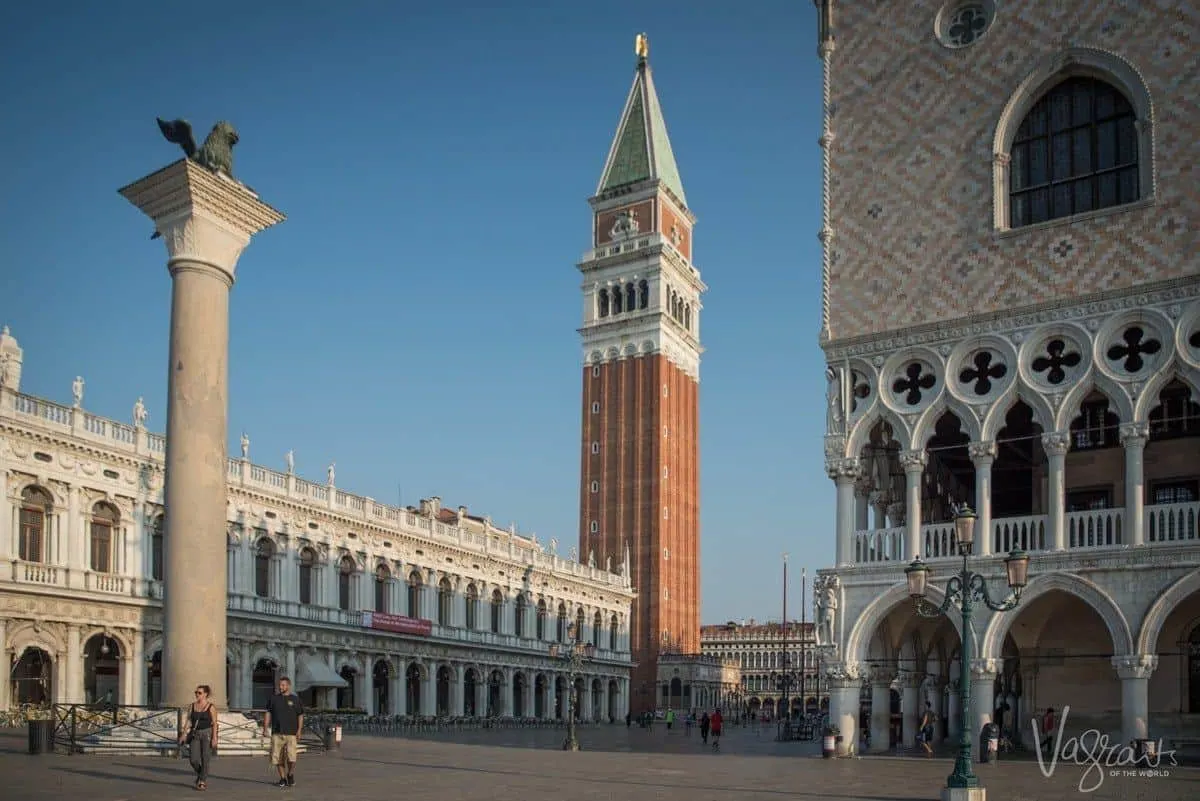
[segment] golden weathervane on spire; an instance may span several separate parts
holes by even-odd
[[[635,51],[638,57],[643,60],[648,59],[649,43],[648,38],[644,33],[640,33],[636,36],[635,43]]]

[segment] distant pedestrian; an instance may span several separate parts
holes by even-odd
[[[720,739],[723,728],[723,720],[720,709],[717,708],[710,719],[710,729],[713,739],[713,750],[719,750],[720,746]]]
[[[216,751],[218,739],[218,719],[216,711],[211,702],[211,688],[207,685],[199,685],[195,691],[195,700],[191,705],[183,730],[180,735],[180,743],[189,745],[189,761],[196,774],[195,789],[200,791],[207,790],[207,781],[211,760]]]
[[[1048,707],[1045,712],[1042,719],[1042,730],[1043,738],[1040,744],[1040,750],[1045,751],[1052,747],[1056,724],[1054,707]]]
[[[707,744],[710,730],[710,718],[706,710],[700,717],[699,726],[703,744]]]
[[[271,750],[271,762],[277,769],[279,777],[277,787],[289,787],[295,784],[294,775],[298,754],[298,739],[303,728],[304,712],[299,698],[291,692],[291,683],[289,677],[283,676],[278,679],[278,692],[268,702],[263,724],[264,736],[270,736]]]
[[[668,709],[666,716],[666,726],[669,732],[672,729],[675,718],[675,713],[673,709]]]
[[[690,737],[690,732],[692,728],[695,718],[694,711],[689,711],[685,716],[685,735]]]
[[[933,756],[932,742],[934,731],[934,724],[936,720],[936,716],[932,709],[930,702],[927,702],[920,724],[920,730],[918,734],[918,740],[929,758]]]
[[[628,729],[631,727],[632,719],[631,713],[627,712],[625,719],[626,724]]]

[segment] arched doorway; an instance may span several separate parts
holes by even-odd
[[[490,675],[488,682],[488,698],[487,713],[489,717],[497,717],[506,713],[503,707],[502,693],[504,686],[504,678],[502,672],[498,670],[493,670]]]
[[[380,715],[386,715],[393,714],[390,703],[389,690],[391,671],[390,664],[385,660],[377,660],[373,666],[372,675],[372,691],[376,713]]]
[[[85,703],[112,706],[121,703],[121,652],[119,642],[106,634],[96,634],[89,638],[84,647],[84,669],[83,674]]]
[[[450,715],[450,702],[452,675],[450,668],[443,665],[438,668],[436,672],[436,714],[440,717]]]
[[[53,662],[48,652],[36,647],[27,647],[12,668],[12,693],[13,705],[47,705],[53,702]]]
[[[356,708],[355,685],[358,672],[354,666],[344,665],[339,672],[340,677],[346,682],[346,686],[337,688],[336,693],[336,701],[338,709],[351,709]]]
[[[555,679],[554,692],[554,717],[558,720],[564,720],[566,716],[565,696],[566,682],[562,676]]]
[[[574,707],[574,714],[577,721],[582,719],[584,712],[587,699],[587,687],[583,677],[578,677],[574,684],[572,696]]]
[[[512,715],[515,717],[524,717],[526,692],[527,690],[525,673],[515,673],[513,681],[513,706]]]
[[[409,716],[419,716],[424,713],[421,707],[421,667],[416,664],[410,664],[406,670],[405,677],[406,709]]]
[[[477,716],[479,712],[477,705],[478,681],[478,675],[474,667],[466,670],[464,681],[464,714],[471,717]]]
[[[162,650],[157,650],[148,658],[146,668],[146,684],[147,704],[152,708],[157,708],[161,705],[162,693]]]
[[[683,694],[683,684],[680,678],[676,677],[670,681],[669,690],[669,699],[667,705],[670,709],[681,709]]]
[[[604,713],[602,706],[602,681],[598,678],[591,681],[591,692],[590,719],[597,721],[602,720]]]
[[[610,721],[615,721],[618,716],[619,689],[618,684],[615,680],[608,681],[608,706],[607,713]]]
[[[536,718],[541,719],[546,716],[545,701],[547,680],[543,674],[538,674],[535,678],[534,686],[535,690],[534,703],[534,714]]]
[[[274,693],[279,666],[272,658],[261,658],[255,664],[251,678],[251,692],[253,709],[264,709]],[[311,709],[314,705],[315,691],[309,689],[307,698],[302,698],[302,702]]]

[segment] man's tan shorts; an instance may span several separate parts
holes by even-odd
[[[271,734],[271,764],[278,766],[284,763],[285,753],[287,763],[296,763],[298,758],[298,737],[294,735]]]

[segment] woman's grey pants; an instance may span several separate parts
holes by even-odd
[[[213,755],[211,730],[203,730],[195,735],[191,743],[189,757],[191,765],[197,775],[197,782],[207,782],[209,768]]]

